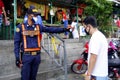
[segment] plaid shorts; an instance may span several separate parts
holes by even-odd
[[[3,21],[2,18],[2,14],[0,14],[0,28],[1,26]]]

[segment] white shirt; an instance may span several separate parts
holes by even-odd
[[[71,27],[74,27],[74,29],[72,33],[74,39],[77,38],[79,38],[78,30],[77,29],[77,22],[72,22]]]
[[[80,36],[86,36],[85,30],[84,26],[80,26]]]
[[[99,31],[96,31],[96,33],[95,31],[91,37],[89,44],[89,49],[88,54],[89,52],[88,57],[88,63],[91,55],[90,53],[96,54],[97,55],[97,59],[95,65],[93,69],[92,75],[97,76],[104,77],[108,75],[108,44],[107,40],[103,34]],[[89,66],[89,63],[88,64]]]

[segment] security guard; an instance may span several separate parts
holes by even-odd
[[[35,22],[37,24],[41,24],[42,25],[43,24],[42,21],[41,13],[38,14],[38,16],[37,14],[35,18],[34,16]],[[23,20],[24,23],[27,22],[28,17],[27,14],[26,14],[24,18],[24,22]],[[29,9],[30,8],[31,9],[35,9],[35,6],[34,5],[30,5]]]
[[[40,54],[41,48],[41,44],[40,46],[41,41],[40,36],[39,36],[41,32],[57,33],[61,33],[63,32],[70,31],[68,30],[72,27],[64,28],[60,28],[50,27],[46,27],[42,25],[38,24],[35,24],[34,15],[37,15],[38,13],[36,9],[28,9],[27,15],[28,13],[28,18],[27,22],[23,24],[19,24],[16,29],[14,37],[14,50],[16,61],[16,66],[22,69],[21,72],[21,80],[36,80],[36,77],[40,62],[41,62],[41,58]],[[23,52],[22,59],[20,57],[20,51],[22,51]]]

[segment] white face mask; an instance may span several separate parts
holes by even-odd
[[[37,21],[37,17],[33,17],[33,19],[36,23]]]

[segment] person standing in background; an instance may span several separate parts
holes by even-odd
[[[91,35],[91,37],[89,43],[88,58],[88,69],[85,75],[85,80],[108,80],[108,43],[106,38],[103,34],[103,33],[100,32],[97,27],[98,27],[97,25],[97,21],[95,17],[91,16],[89,16],[85,18],[83,22],[83,27],[84,25],[86,34]]]
[[[77,26],[76,18],[74,17],[72,20],[71,26],[73,29],[72,30],[72,34],[74,39],[78,39],[79,37]]]
[[[116,22],[116,26],[118,27],[117,33],[117,37],[120,38],[120,19],[119,16]]]
[[[0,28],[3,22],[3,13],[4,15],[4,19],[5,25],[6,25],[8,21],[7,18],[5,8],[4,4],[2,0],[0,0]]]
[[[66,13],[62,10],[58,10],[59,13],[63,15],[62,16],[64,24],[64,28],[67,28],[68,24],[68,19]],[[66,32],[64,33],[65,37],[64,36],[65,39],[69,38],[68,32]]]

